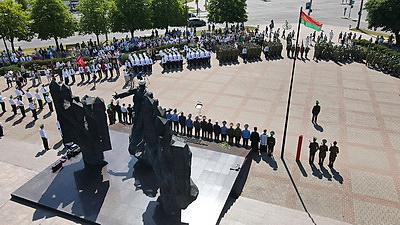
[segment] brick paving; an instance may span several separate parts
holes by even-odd
[[[285,162],[299,192],[306,209],[312,214],[354,224],[398,224],[400,207],[400,100],[400,80],[356,63],[340,66],[332,62],[298,61],[294,83],[285,155]],[[252,161],[248,177],[242,193],[244,197],[295,210],[305,211],[301,203],[283,163],[279,158],[281,146],[292,61],[288,59],[272,60],[245,64],[240,61],[238,65],[219,66],[217,61],[212,59],[212,68],[197,70],[161,74],[161,68],[158,64],[154,65],[154,73],[150,78],[149,88],[160,101],[160,106],[175,108],[186,113],[199,113],[194,107],[198,100],[205,104],[201,112],[214,120],[247,123],[260,129],[275,130],[277,143],[274,161],[263,155],[252,155]],[[33,223],[56,224],[68,224],[72,221],[54,215],[48,216],[37,216],[43,210],[23,206],[8,200],[7,196],[21,184],[53,162],[58,156],[60,136],[55,125],[56,113],[49,114],[47,106],[39,115],[39,121],[32,122],[31,113],[27,111],[27,117],[20,121],[20,114],[13,118],[7,104],[8,112],[0,116],[0,120],[5,128],[5,136],[0,141],[0,179],[1,183],[0,216],[6,220],[1,220],[0,224],[28,224]],[[311,168],[308,163],[308,141],[315,135],[319,142],[325,137],[330,143],[337,139],[340,150],[335,166],[335,174],[327,167],[327,158],[324,167]],[[124,78],[120,77],[117,81],[98,84],[97,89],[90,92],[91,86],[72,87],[73,93],[82,97],[86,94],[103,97],[108,104],[114,91],[121,92]],[[37,127],[41,123],[45,124],[51,147],[57,148],[43,153]],[[317,99],[321,102],[322,111],[318,119],[323,131],[317,131],[311,123],[311,109]],[[303,149],[301,159],[303,170],[294,161],[298,135],[304,135]],[[13,90],[4,90],[3,97],[13,94]],[[1,81],[0,90],[5,89],[5,82]],[[131,103],[131,97],[119,102]]]

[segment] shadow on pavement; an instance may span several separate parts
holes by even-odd
[[[323,132],[324,131],[323,127],[316,123],[313,124],[315,129],[318,131]]]
[[[304,177],[307,177],[308,175],[303,166],[301,162],[299,161],[296,162],[301,172]]]
[[[266,152],[262,152],[261,155],[262,160],[266,162],[273,170],[277,170],[278,168],[278,166],[273,156],[270,157]]]
[[[317,225],[312,216],[308,211],[308,210],[304,202],[296,185],[290,172],[284,159],[282,157],[282,161],[285,168],[288,174],[294,188],[301,203],[305,211],[308,215],[311,220],[311,222],[315,225]]]
[[[333,178],[341,184],[343,184],[343,177],[339,174],[338,170],[337,172],[334,168],[332,168],[330,169],[333,175]]]
[[[313,176],[320,178],[318,179],[322,179],[322,176],[323,178],[321,171],[316,167],[314,163],[311,163],[310,166],[313,172],[312,171],[312,175],[315,175]]]

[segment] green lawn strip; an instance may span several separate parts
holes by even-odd
[[[391,35],[379,32],[366,29],[360,29],[352,28],[349,30],[354,31],[366,34],[377,36],[382,36],[386,38],[390,38],[388,37]]]

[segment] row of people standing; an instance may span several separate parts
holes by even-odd
[[[171,129],[177,133],[186,136],[209,141],[222,142],[226,142],[231,145],[235,145],[238,147],[250,148],[254,151],[265,151],[271,156],[273,152],[275,144],[274,131],[271,131],[268,135],[266,128],[261,135],[257,131],[257,127],[254,127],[253,133],[248,129],[250,125],[245,124],[243,130],[238,122],[235,129],[233,123],[229,123],[229,127],[227,121],[222,121],[221,126],[218,121],[213,121],[204,116],[200,119],[199,115],[192,119],[192,114],[190,114],[186,117],[183,111],[178,116],[177,109],[172,110],[168,109],[165,116],[166,119],[171,120]],[[251,145],[248,144],[250,140]]]

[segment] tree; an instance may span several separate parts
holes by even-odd
[[[72,15],[69,11],[68,7],[60,0],[35,0],[32,7],[31,18],[33,20],[32,25],[32,31],[38,34],[38,39],[46,40],[54,38],[57,48],[59,48],[58,39],[62,38],[66,38],[72,36],[76,28],[76,22]]]
[[[181,0],[152,0],[153,19],[153,23],[155,28],[159,28],[168,30],[168,26],[183,26],[187,25],[187,21],[188,7],[182,4]]]
[[[150,0],[116,0],[116,7],[117,9],[114,14],[113,19],[113,30],[117,32],[130,32],[132,37],[134,36],[134,31],[139,30],[151,29],[152,27],[151,17],[152,17],[151,5]]]
[[[16,0],[17,3],[22,5],[22,9],[27,10],[28,6],[28,0]]]
[[[97,39],[97,43],[99,43],[99,34],[107,34],[110,29],[111,25],[111,15],[115,7],[114,1],[110,0],[79,0],[78,10],[82,15],[79,22],[79,28],[80,32],[86,34],[90,34],[94,33]]]
[[[385,31],[389,31],[393,32],[396,38],[396,45],[400,46],[400,15],[399,10],[400,0],[369,0],[365,5],[365,9],[367,10],[368,14],[367,13],[368,28],[376,27],[381,27]]]
[[[10,0],[6,0],[4,1],[0,1],[0,32],[1,36],[6,38],[11,44],[13,52],[15,51],[14,44],[14,39],[16,38],[19,40],[27,40],[27,41],[31,39],[30,34],[29,21],[29,17],[26,11],[23,9],[21,4],[14,3],[14,1]]]
[[[214,23],[225,23],[227,27],[229,23],[239,23],[246,22],[248,18],[246,9],[247,5],[246,0],[210,0],[207,6],[208,16],[208,21]]]

